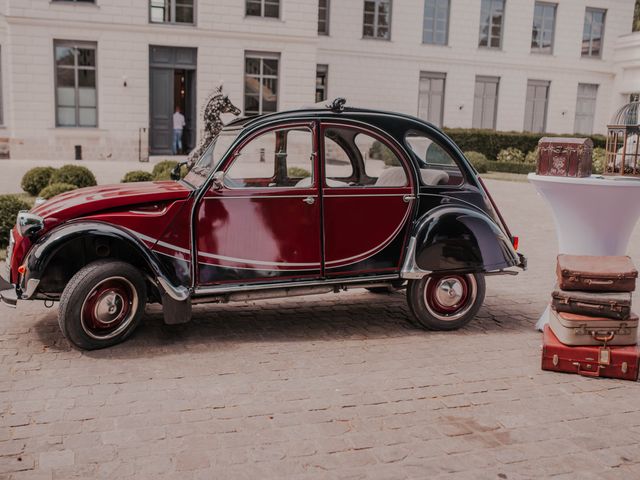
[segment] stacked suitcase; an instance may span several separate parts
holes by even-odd
[[[640,350],[637,345],[638,317],[631,311],[631,299],[638,273],[630,258],[618,256],[612,257],[559,255],[557,265],[558,283],[552,294],[552,305],[549,324],[544,327],[543,342],[542,369],[547,370],[575,373],[587,376],[637,380],[639,372]]]

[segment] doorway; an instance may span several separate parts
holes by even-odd
[[[151,155],[166,154],[172,154],[173,123],[173,114],[178,106],[185,117],[186,124],[183,131],[182,142],[183,149],[181,153],[186,154],[194,148],[196,139],[196,123],[197,119],[196,104],[196,74],[197,50],[193,48],[150,46],[150,121],[149,150]]]

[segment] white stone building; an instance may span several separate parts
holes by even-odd
[[[640,91],[640,33],[631,33],[634,0],[240,0],[0,0],[1,120],[0,141],[10,158],[73,159],[78,152],[86,159],[144,159],[149,154],[170,154],[174,106],[180,105],[188,121],[183,138],[187,147],[195,144],[198,112],[208,93],[222,80],[231,100],[246,114],[296,108],[326,97],[346,96],[349,104],[406,112],[447,127],[473,127],[565,133],[605,133],[606,123],[616,109]]]

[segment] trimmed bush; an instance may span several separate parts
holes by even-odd
[[[520,150],[516,148],[510,147],[511,148],[504,149],[499,152],[497,156],[497,161],[504,163],[524,163],[525,157],[524,153]]]
[[[152,181],[154,178],[152,173],[140,170],[132,171],[125,174],[121,182],[126,183],[139,182]]]
[[[536,171],[536,164],[524,163],[498,162],[499,161],[487,161],[488,172],[500,172],[522,174],[527,174]]]
[[[50,184],[67,184],[74,185],[79,188],[89,187],[97,185],[95,177],[89,169],[85,167],[77,165],[68,164],[63,166],[55,171],[52,175],[50,180]]]
[[[473,151],[469,151],[464,153],[465,156],[474,167],[478,173],[488,173],[488,161],[487,157],[483,154],[478,152]]]
[[[293,178],[306,178],[311,176],[311,173],[307,170],[303,168],[297,167],[289,167],[287,171],[288,177]]]
[[[596,174],[600,174],[604,173],[605,162],[606,156],[606,150],[603,148],[594,148],[592,154],[592,173]]]
[[[51,176],[56,170],[52,167],[36,167],[27,171],[22,178],[21,187],[24,191],[32,196],[36,196],[40,191],[50,183]]]
[[[20,210],[30,210],[30,205],[15,195],[0,195],[0,248],[6,248],[8,245],[9,235],[9,231],[13,228],[16,223],[16,217]]]
[[[546,134],[535,133],[507,132],[490,130],[470,129],[444,129],[445,133],[464,151],[474,151],[482,153],[489,158],[497,158],[498,153],[502,150],[511,147],[516,148],[524,152],[529,152],[536,149],[539,139],[545,136],[571,136],[569,137],[578,136],[582,137],[584,135],[566,134],[559,135],[544,133]],[[601,135],[590,135],[595,147],[605,148],[606,143],[606,138]]]
[[[78,188],[76,185],[65,183],[53,183],[46,187],[40,192],[39,192],[38,196],[47,200],[57,195],[70,191],[74,190]]]
[[[170,172],[179,163],[172,160],[165,160],[158,163],[153,167],[152,174],[154,178],[156,178],[161,175],[166,171]]]

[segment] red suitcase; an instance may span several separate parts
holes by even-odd
[[[538,155],[536,172],[538,175],[557,176],[580,177],[587,177],[591,175],[592,169],[592,157],[593,143],[591,139],[583,138],[544,137],[539,140],[538,147]]]
[[[605,347],[587,346],[573,347],[562,344],[553,333],[549,325],[545,325],[543,334],[542,369],[552,371],[571,373],[575,373],[585,376],[614,378],[637,381],[638,377],[640,356],[640,350],[637,346],[619,347]]]

